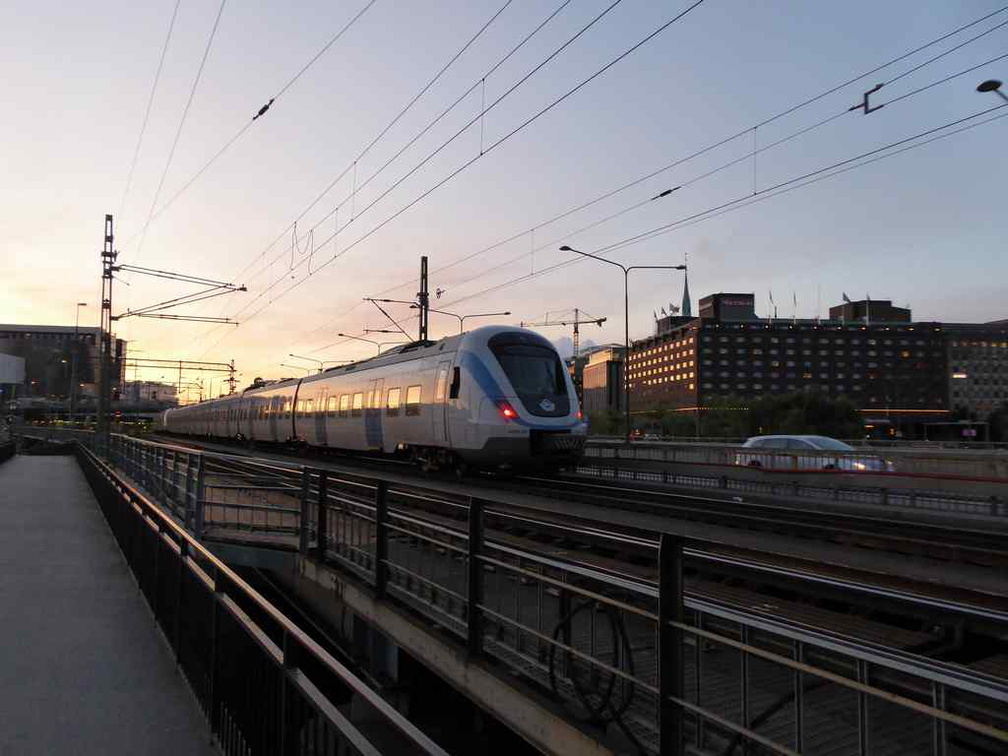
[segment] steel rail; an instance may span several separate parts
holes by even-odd
[[[1008,612],[913,592],[900,591],[856,580],[821,574],[811,570],[800,570],[741,557],[731,557],[711,551],[687,546],[684,553],[710,563],[723,563],[773,576],[784,577],[825,585],[846,591],[901,601],[906,604],[944,611],[999,623],[1008,623]],[[519,509],[521,505],[510,505],[488,499],[485,513],[520,524],[524,523],[541,528],[545,526],[579,537],[604,538],[618,546],[631,546],[657,551],[659,541],[593,528],[580,526],[522,515],[501,507]],[[208,457],[212,455],[246,467],[272,471],[276,474],[302,475],[305,466],[271,459],[251,461],[248,456],[204,452]],[[444,505],[465,513],[466,503],[448,500],[442,492],[417,492],[397,481],[388,493]],[[329,479],[331,484],[338,481],[373,490],[373,485],[353,480],[344,471],[336,470],[340,477]],[[706,503],[723,501],[704,497],[657,492],[663,496],[672,496]],[[652,489],[619,487],[624,493],[654,493]],[[412,516],[390,505],[389,512],[408,520]],[[557,483],[551,479],[529,478],[539,483]],[[368,511],[373,511],[373,504],[355,503]],[[780,520],[770,519],[775,526],[782,524]],[[892,521],[893,525],[906,526],[899,521]],[[634,580],[623,573],[619,578]],[[877,523],[880,518],[865,518]],[[863,532],[878,535],[870,529]],[[360,477],[369,477],[365,472]]]

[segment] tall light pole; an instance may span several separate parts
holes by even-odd
[[[340,337],[363,342],[375,345],[377,349],[377,354],[380,354],[383,346],[395,345],[398,344],[409,343],[409,342],[402,341],[380,342],[362,337],[339,332],[336,336]],[[381,329],[367,332],[396,333],[396,331]]]
[[[304,366],[294,365],[286,363],[280,363],[280,366],[289,368],[298,369],[304,370],[306,373],[310,372],[310,368]]]
[[[78,339],[79,325],[79,312],[81,307],[87,307],[87,302],[77,302],[75,310],[75,322],[74,339],[71,358],[71,374],[70,397],[70,419],[72,423],[74,419],[76,407],[77,383]]]
[[[429,311],[454,317],[459,320],[459,334],[463,333],[464,327],[464,320],[470,318],[478,318],[500,316],[507,316],[511,315],[511,311],[459,315],[455,313],[444,311],[432,308],[428,308]],[[413,308],[419,307],[416,305],[412,305]]]
[[[990,79],[983,82],[976,87],[977,91],[982,93],[993,92],[1008,103],[1008,95],[1000,91],[1002,85],[1002,81]]]
[[[630,353],[628,301],[628,280],[629,272],[633,270],[687,270],[687,265],[663,266],[640,265],[632,266],[625,266],[621,263],[578,250],[567,245],[558,248],[562,251],[573,252],[580,255],[613,265],[621,269],[624,275],[625,325],[625,351],[623,363],[624,396],[626,431],[626,443],[630,444],[630,373],[629,369]]]

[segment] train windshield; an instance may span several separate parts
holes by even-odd
[[[496,356],[517,394],[557,394],[566,393],[561,362],[555,353],[542,347],[531,345],[508,345],[494,350]]]
[[[529,412],[534,415],[545,416],[561,416],[570,413],[570,407],[563,365],[554,348],[544,339],[524,334],[502,334],[491,339],[489,345],[507,377],[515,393]]]

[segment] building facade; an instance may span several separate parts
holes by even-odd
[[[135,403],[161,403],[174,406],[178,404],[177,388],[175,384],[152,381],[126,381],[121,397],[125,401]]]
[[[633,343],[629,361],[631,408],[634,413],[659,409],[694,412],[731,399],[750,399],[766,395],[808,392],[849,399],[868,421],[894,424],[901,416],[915,420],[940,419],[950,414],[949,336],[952,331],[941,323],[911,322],[908,311],[883,301],[871,302],[871,320],[857,320],[858,306],[866,303],[846,303],[843,320],[765,319],[756,316],[753,295],[722,293],[701,299],[700,317]],[[876,319],[883,311],[900,319],[886,322]],[[983,372],[985,383],[994,376]],[[992,353],[993,347],[976,347]]]
[[[984,421],[995,409],[1008,402],[1008,320],[984,324],[949,324],[945,326],[948,342],[948,370],[947,377],[951,408],[960,417]]]
[[[622,375],[624,348],[620,346],[607,346],[596,350],[589,354],[582,372],[582,405],[584,413],[590,417],[605,413],[620,413],[623,409],[623,396]]]
[[[18,392],[20,396],[63,399],[70,396],[70,387],[75,377],[78,384],[78,396],[95,395],[99,375],[98,352],[100,340],[100,329],[92,327],[13,325],[0,325],[0,352],[22,358],[25,363],[24,380]],[[126,354],[126,341],[114,338],[112,361],[112,383],[114,388],[122,384]]]

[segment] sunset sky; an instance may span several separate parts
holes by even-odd
[[[596,342],[623,340],[622,278],[614,268],[587,260],[549,271],[571,257],[562,244],[594,252],[652,229],[688,219],[668,232],[602,253],[627,265],[688,263],[692,300],[716,291],[753,292],[764,316],[771,290],[783,316],[815,317],[846,294],[910,305],[917,320],[984,321],[1008,317],[1008,258],[1005,254],[1008,120],[1002,118],[778,195],[821,169],[988,110],[981,116],[898,145],[897,149],[1008,113],[1003,100],[974,90],[983,79],[1008,79],[1008,56],[939,84],[940,80],[1008,54],[1008,9],[772,122],[766,120],[999,9],[994,2],[750,2],[708,0],[523,128],[510,133],[683,10],[689,3],[624,0],[441,150],[442,145],[609,6],[613,0],[513,0],[384,135],[364,150],[502,6],[506,0],[430,3],[378,0],[286,90],[286,85],[368,2],[225,3],[181,132],[180,123],[221,2],[181,0],[129,188],[129,173],[175,1],[82,4],[15,0],[4,4],[0,64],[7,73],[0,131],[0,257],[5,271],[0,323],[73,324],[74,302],[87,301],[81,324],[98,324],[103,216],[113,212],[120,262],[246,284],[248,291],[176,311],[234,318],[240,327],[123,318],[115,330],[143,357],[236,361],[243,386],[256,376],[281,377],[290,352],[334,360],[364,357],[374,349],[336,336],[390,326],[364,296],[413,297],[421,254],[429,255],[434,306],[460,314],[510,310],[513,323],[576,307],[609,321],[583,334]],[[682,299],[682,273],[639,272],[631,280],[630,335],[648,335],[654,310]],[[180,296],[194,287],[124,273],[113,290],[115,313]],[[739,137],[555,222],[546,221],[741,132]],[[847,110],[879,82],[871,102],[887,106],[869,114]],[[470,87],[459,104],[383,169],[387,162]],[[230,148],[166,207],[198,170],[239,131]],[[497,62],[559,7],[555,16],[484,80]],[[456,319],[433,314],[434,336],[457,331]],[[154,200],[176,133],[179,139],[156,204]],[[407,305],[389,310],[415,332]],[[273,96],[276,102],[260,119],[250,119]],[[556,327],[542,331],[555,340],[570,333]],[[344,171],[313,209],[308,206]],[[669,197],[645,201],[676,185]]]

